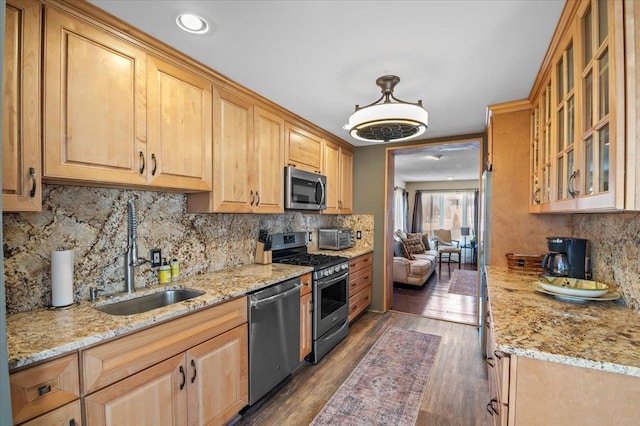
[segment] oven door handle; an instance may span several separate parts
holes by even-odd
[[[332,277],[326,281],[322,281],[317,284],[317,288],[320,290],[332,285],[344,279],[348,278],[348,271],[343,274],[342,274],[337,277]]]
[[[252,308],[259,309],[261,306],[272,303],[279,300],[287,297],[296,292],[299,292],[301,287],[300,285],[296,285],[295,287],[282,293],[277,294],[263,299],[258,299],[250,297],[250,303]]]

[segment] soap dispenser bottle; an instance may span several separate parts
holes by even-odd
[[[159,269],[158,280],[159,278],[159,284],[167,284],[171,282],[171,269],[169,264],[167,263],[166,258],[163,258],[163,262]]]

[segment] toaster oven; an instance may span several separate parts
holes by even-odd
[[[353,233],[351,229],[318,229],[318,249],[340,250],[353,247]]]

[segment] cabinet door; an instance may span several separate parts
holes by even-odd
[[[6,4],[2,91],[2,175],[3,211],[40,211],[42,198],[41,189],[40,104],[40,24],[41,18],[39,2],[31,0],[8,0]]]
[[[303,362],[306,356],[311,353],[312,349],[312,295],[310,292],[300,296],[300,361]]]
[[[94,426],[112,425],[116,426],[161,425],[181,425],[186,423],[188,373],[185,364],[185,357],[184,353],[168,359],[97,392],[89,395],[85,399],[85,413],[87,424]]]
[[[295,125],[290,123],[285,123],[285,152],[286,164],[290,165],[315,173],[320,173],[321,169],[322,149],[322,138]]]
[[[146,183],[146,169],[150,162],[146,155],[146,54],[126,41],[104,30],[50,8],[45,8],[44,61],[44,177],[54,182],[60,179],[133,185],[142,185]]]
[[[211,212],[228,213],[251,213],[253,209],[251,202],[255,202],[257,198],[249,186],[249,178],[250,167],[248,160],[250,151],[253,146],[253,103],[249,100],[224,89],[214,88],[214,130],[213,153],[213,190],[211,194]]]
[[[322,213],[329,214],[339,214],[340,180],[340,147],[325,140],[323,147],[323,173],[327,178],[326,193],[326,208]]]
[[[340,214],[352,214],[353,210],[353,153],[341,147],[340,152],[340,183],[339,204]]]
[[[154,57],[149,57],[147,86],[148,90],[148,142],[147,155],[149,162],[147,169],[148,183],[153,186],[198,191],[211,191],[212,111],[212,85],[209,80],[185,68],[166,62]]]
[[[254,146],[251,153],[254,157],[251,162],[253,166],[250,172],[250,186],[257,195],[254,205],[255,213],[284,213],[284,195],[283,191],[284,173],[284,122],[283,118],[274,113],[256,106],[254,113],[255,117],[254,127],[255,133]]]
[[[246,323],[197,346],[187,351],[188,371],[188,425],[223,424],[237,415],[241,409],[248,404],[248,327]]]

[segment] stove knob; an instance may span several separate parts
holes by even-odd
[[[348,269],[349,266],[348,263],[345,263],[341,265],[341,269],[344,270]]]
[[[326,277],[330,275],[331,273],[332,272],[328,269],[326,269],[323,271],[323,275]]]

